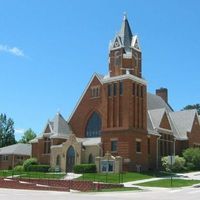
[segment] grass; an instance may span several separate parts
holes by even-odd
[[[86,173],[84,174],[80,177],[75,180],[81,180],[94,181],[98,182],[115,183],[119,183],[133,181],[139,180],[152,178],[154,177],[161,176],[161,174],[159,175],[151,172],[143,173],[131,172],[128,172],[124,173],[90,173]],[[163,177],[163,174],[162,175]]]
[[[52,173],[36,172],[20,172],[9,170],[1,170],[0,173],[0,177],[4,177],[3,178],[11,176],[16,176],[20,178],[32,178],[49,179],[62,179],[65,175],[66,174],[58,173]]]
[[[200,183],[200,180],[193,180],[177,179],[173,179],[172,182],[172,187],[171,184],[171,179],[161,179],[163,180],[152,181],[139,184],[136,184],[140,186],[155,187],[163,187],[167,188],[174,187],[179,187],[192,186],[192,185]]]

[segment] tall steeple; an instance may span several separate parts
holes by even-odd
[[[123,20],[120,32],[118,33],[120,34],[118,34],[121,39],[123,45],[126,51],[130,51],[131,44],[132,40],[132,34],[131,29],[129,25],[129,22],[128,22],[126,14],[125,13]]]
[[[118,32],[114,38],[110,43],[109,48],[109,66],[110,76],[115,76],[122,75],[128,73],[136,76],[141,77],[141,50],[139,46],[139,43],[137,35],[133,35],[127,18],[126,13],[123,18],[123,19],[120,31]]]

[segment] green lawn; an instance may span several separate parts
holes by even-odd
[[[168,188],[173,187],[178,187],[193,186],[191,185],[196,184],[200,183],[200,180],[191,180],[177,179],[173,179],[172,182],[172,187],[171,184],[171,179],[161,179],[163,180],[154,181],[138,184],[140,186],[155,187],[164,187]]]
[[[86,173],[84,174],[80,177],[75,180],[84,180],[100,182],[115,183],[119,183],[132,181],[146,179],[150,178],[155,177],[155,175],[151,173],[143,173],[131,172],[128,172],[120,174],[116,173]]]
[[[0,170],[0,177],[7,177],[12,175],[12,171],[10,170]]]
[[[65,175],[66,174],[56,173],[52,173],[36,172],[20,172],[9,170],[4,170],[0,171],[0,177],[5,177],[3,178],[11,176],[24,178],[32,178],[49,179],[62,179]]]

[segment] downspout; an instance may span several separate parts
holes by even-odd
[[[158,168],[159,164],[158,166],[159,160],[159,151],[158,153],[159,149],[158,147],[160,146],[158,146],[159,142],[159,140],[161,136],[160,135],[157,139],[157,150],[156,155],[157,153],[156,157],[157,155],[156,160],[156,167],[158,170],[159,166]]]
[[[12,169],[14,169],[14,153],[12,156]]]
[[[176,153],[176,149],[175,146],[176,148],[175,142],[176,144],[176,138],[174,138],[174,148],[173,155],[174,157]]]

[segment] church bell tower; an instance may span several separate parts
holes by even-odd
[[[123,20],[122,24],[121,29],[110,43],[109,48],[109,67],[110,77],[117,76],[125,74],[131,74],[140,78],[141,78],[141,51],[137,35],[133,35],[129,25],[129,23],[126,15],[125,14]]]

